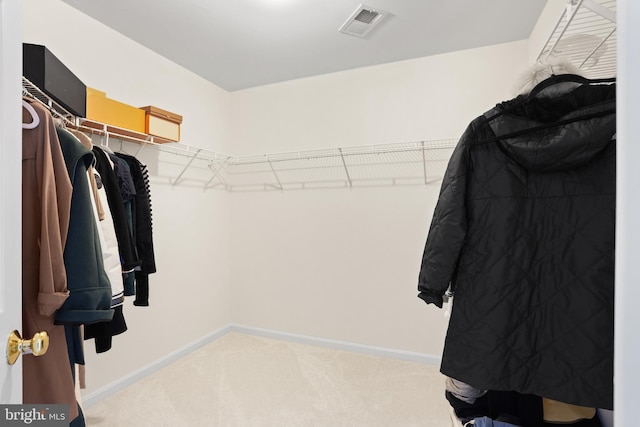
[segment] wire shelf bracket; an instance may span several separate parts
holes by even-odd
[[[213,172],[213,176],[207,182],[204,187],[204,191],[211,187],[211,183],[217,178],[222,182],[222,184],[226,191],[230,191],[230,187],[226,180],[222,176],[221,174],[230,158],[231,157],[227,157],[224,161],[217,170],[214,165],[210,163],[208,167]]]
[[[555,26],[538,55],[538,60],[546,59],[552,56],[559,56],[565,58],[575,65],[582,69],[587,78],[608,78],[616,76],[617,63],[616,46],[617,20],[616,16],[617,6],[617,0],[568,0]]]
[[[348,182],[349,188],[353,188],[353,184],[350,176],[348,168],[345,161],[342,148],[338,148],[340,155],[340,156],[344,169]]]
[[[180,181],[180,180],[185,173],[193,163],[196,159],[201,150],[199,148],[191,157],[188,162],[178,176],[177,176],[172,184],[175,187]]]

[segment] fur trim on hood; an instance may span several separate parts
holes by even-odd
[[[517,95],[527,95],[538,84],[553,75],[568,74],[573,74],[586,77],[584,71],[563,57],[549,56],[538,61],[527,69],[520,77],[516,86]]]

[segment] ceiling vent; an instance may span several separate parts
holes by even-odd
[[[387,12],[364,5],[361,4],[340,28],[339,31],[346,34],[360,37],[364,37],[380,24],[380,23],[388,14]]]

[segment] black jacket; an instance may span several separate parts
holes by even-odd
[[[155,258],[153,244],[153,234],[152,213],[149,178],[146,166],[141,163],[135,157],[120,153],[116,153],[117,156],[127,162],[130,167],[130,172],[135,186],[134,209],[134,239],[141,261],[142,272],[149,274],[156,272]]]
[[[106,194],[109,207],[113,220],[121,261],[123,271],[130,271],[141,264],[131,233],[129,229],[123,200],[119,188],[118,182],[112,167],[107,156],[101,148],[93,146],[93,152],[96,158],[96,163],[95,167],[102,179]]]
[[[567,93],[551,97],[520,97],[498,105],[471,123],[460,140],[448,165],[426,243],[419,279],[419,296],[426,302],[442,306],[442,296],[451,284],[455,296],[441,367],[443,373],[480,389],[517,391],[580,405],[612,409],[613,403],[613,331],[615,192],[615,85],[584,84]],[[569,83],[558,83],[547,90],[562,88]]]
[[[135,272],[135,296],[134,305],[139,306],[149,306],[149,274],[156,273],[156,268],[153,241],[152,207],[151,201],[149,177],[147,167],[134,157],[121,153],[117,153],[116,155],[126,161],[130,168],[131,175],[135,186],[135,196],[132,201],[133,213],[133,219],[134,239],[142,264],[140,270]]]

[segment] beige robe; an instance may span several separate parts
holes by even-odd
[[[69,404],[69,414],[71,421],[78,416],[74,387],[64,328],[53,324],[53,314],[64,302],[68,296],[63,256],[69,221],[72,189],[52,118],[49,112],[36,102],[30,102],[38,114],[41,123],[34,129],[22,129],[23,158],[22,163],[22,242],[23,338],[31,338],[36,332],[45,331],[49,334],[50,342],[47,353],[41,356],[23,355],[23,402],[30,404]],[[23,123],[31,123],[30,113],[23,109]]]

